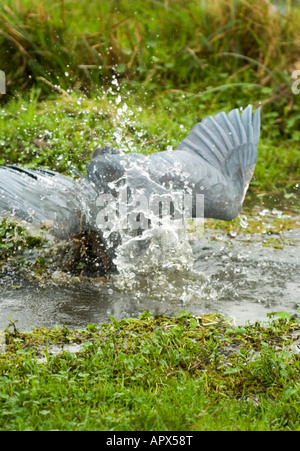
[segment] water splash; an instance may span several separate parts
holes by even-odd
[[[122,236],[124,242],[119,246],[114,262],[118,269],[118,274],[112,276],[112,287],[118,291],[129,293],[134,293],[138,297],[146,295],[152,299],[175,301],[181,300],[184,304],[202,297],[202,286],[205,276],[199,271],[194,271],[194,255],[187,234],[183,229],[180,230],[164,225],[144,231],[143,236],[127,237]]]
[[[110,102],[115,111],[112,121],[114,126],[113,138],[121,152],[120,157],[120,162],[126,164],[126,181],[123,177],[108,184],[110,192],[114,195],[106,212],[113,218],[108,227],[103,227],[103,223],[99,225],[109,252],[115,253],[113,260],[119,274],[112,276],[112,288],[122,292],[135,293],[137,297],[145,295],[158,299],[181,299],[185,302],[192,298],[197,300],[202,289],[201,285],[204,279],[203,274],[194,270],[194,255],[189,241],[203,233],[203,224],[190,223],[186,219],[181,222],[172,220],[166,215],[162,219],[156,215],[145,206],[135,200],[150,192],[154,194],[175,196],[175,190],[170,182],[167,189],[163,188],[149,175],[147,158],[141,165],[139,159],[130,161],[121,158],[123,152],[131,152],[140,153],[133,141],[128,135],[128,127],[135,128],[135,121],[133,113],[126,103],[126,98],[121,91],[117,77],[113,77],[112,84],[105,95],[110,94]],[[119,202],[124,185],[136,187],[135,192],[131,194],[133,200],[127,204],[129,215],[142,218],[147,222],[151,223],[151,228],[145,227],[141,234],[134,228],[124,227],[124,218],[119,217],[120,206]],[[175,162],[172,172],[175,180],[182,178],[183,187],[188,194],[188,190],[184,183],[184,172],[180,162]],[[143,130],[138,135],[141,142]],[[173,151],[170,145],[166,150]],[[140,176],[141,183],[136,182]]]

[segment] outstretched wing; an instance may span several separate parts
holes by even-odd
[[[56,236],[63,239],[67,238],[73,234],[79,232],[83,229],[89,204],[95,194],[91,186],[82,181],[77,181],[51,171],[41,169],[33,170],[27,170],[12,166],[0,167],[0,210],[2,214],[11,214],[21,219],[39,226],[44,224],[48,225],[52,233]]]

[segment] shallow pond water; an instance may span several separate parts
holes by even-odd
[[[89,324],[109,322],[109,317],[113,316],[118,320],[125,317],[138,317],[145,309],[152,314],[162,314],[173,317],[183,309],[195,315],[218,312],[232,318],[236,324],[242,324],[248,321],[267,320],[266,314],[275,311],[286,311],[296,315],[300,305],[300,228],[294,228],[273,236],[283,244],[279,249],[271,241],[268,246],[262,234],[241,235],[229,234],[224,231],[209,230],[202,238],[191,243],[194,259],[192,270],[174,267],[146,274],[142,271],[134,274],[130,271],[122,275],[113,276],[107,283],[92,281],[76,281],[63,282],[54,280],[42,288],[39,283],[16,279],[12,276],[8,278],[0,278],[0,330],[8,326],[9,320],[18,321],[17,326],[20,330],[29,330],[33,327],[51,327],[65,325],[71,328],[82,328]],[[132,283],[127,283],[130,278]]]

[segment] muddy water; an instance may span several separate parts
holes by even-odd
[[[16,279],[14,275],[0,279],[0,330],[5,328],[10,320],[18,320],[17,327],[22,330],[29,330],[33,327],[63,325],[72,328],[81,328],[90,323],[96,324],[109,321],[110,316],[120,319],[126,317],[138,317],[145,309],[154,314],[162,314],[173,316],[184,310],[196,315],[212,312],[218,312],[235,319],[236,324],[242,324],[248,321],[267,320],[266,314],[275,311],[287,311],[295,315],[300,305],[300,228],[295,228],[276,237],[285,243],[282,249],[275,250],[273,246],[265,247],[263,235],[238,235],[233,237],[224,232],[211,231],[205,234],[202,239],[191,243],[194,256],[193,270],[175,269],[165,270],[160,274],[141,274],[133,276],[134,283],[128,286],[117,275],[105,285],[99,282],[75,282],[63,283],[54,281],[49,285],[42,287],[38,284]]]

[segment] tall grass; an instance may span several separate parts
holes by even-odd
[[[133,1],[117,0],[96,1],[50,0],[6,0],[0,10],[0,68],[5,71],[7,78],[7,95],[0,95],[0,102],[4,103],[13,98],[18,99],[33,88],[40,92],[40,100],[55,98],[58,94],[68,101],[81,94],[92,98],[98,90],[109,89],[116,78],[128,96],[133,94],[144,102],[160,102],[166,111],[176,106],[184,117],[190,112],[197,111],[193,118],[192,123],[217,110],[244,106],[248,103],[263,105],[263,124],[265,136],[274,141],[281,138],[299,142],[300,97],[291,92],[292,72],[300,67],[300,8],[291,8],[288,1],[285,15],[280,13],[268,2],[260,0],[137,0]]]
[[[66,89],[70,87],[85,90],[93,89],[94,85],[102,84],[116,71],[122,79],[157,83],[166,88],[186,87],[196,83],[195,90],[206,89],[205,80],[209,77],[211,81],[219,85],[218,73],[227,72],[231,83],[242,81],[255,82],[267,86],[274,86],[287,81],[288,74],[300,59],[300,15],[298,10],[283,16],[272,9],[268,3],[260,0],[215,0],[211,1],[179,0],[138,0],[134,1],[112,0],[100,2],[93,0],[89,2],[67,0],[55,1],[45,0],[19,1],[7,0],[1,9],[0,48],[1,67],[8,75],[8,85],[9,91],[26,87],[37,82],[47,94],[50,88],[41,77]]]
[[[111,85],[112,77],[117,76],[120,83],[126,84],[129,90],[152,93],[163,92],[175,97],[183,95],[200,103],[217,104],[219,108],[239,106],[248,102],[266,105],[265,112],[272,115],[271,137],[299,139],[300,97],[291,93],[292,71],[300,67],[300,9],[287,7],[286,14],[279,14],[268,1],[254,0],[163,0],[137,0],[128,2],[124,0],[87,1],[59,0],[6,0],[0,10],[0,63],[7,76],[7,95],[0,97],[0,102],[4,102],[37,86],[41,92],[41,99],[60,93],[67,97],[74,91],[90,95],[98,89]]]

